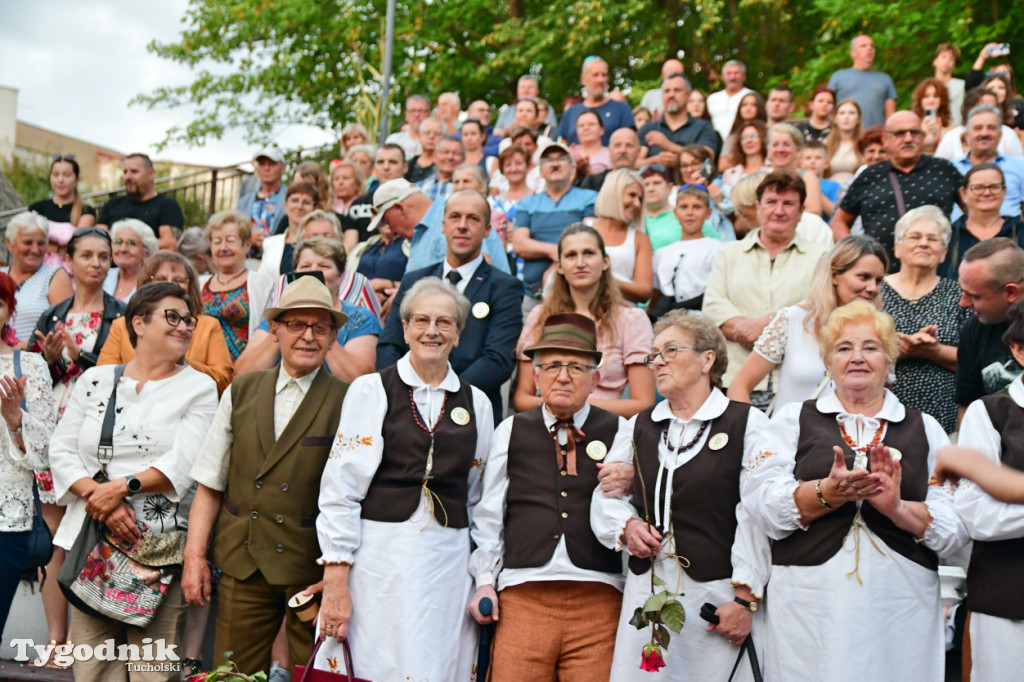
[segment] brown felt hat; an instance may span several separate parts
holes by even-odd
[[[545,321],[540,338],[536,344],[528,348],[524,349],[523,353],[531,359],[537,351],[553,350],[585,353],[594,357],[595,361],[599,363],[603,354],[597,348],[597,338],[595,322],[587,316],[576,313],[559,313],[549,316]]]

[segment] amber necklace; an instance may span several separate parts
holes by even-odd
[[[843,440],[853,451],[863,453],[878,445],[882,438],[887,420],[881,419],[879,427],[872,439],[868,444],[862,448],[858,448],[852,437],[850,437],[845,428],[845,424],[840,424],[840,429]]]

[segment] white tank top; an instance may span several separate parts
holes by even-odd
[[[636,254],[635,239],[636,230],[629,226],[626,238],[622,244],[617,246],[606,246],[606,252],[610,260],[612,275],[619,280],[633,283]]]

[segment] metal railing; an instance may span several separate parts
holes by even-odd
[[[175,198],[181,207],[185,218],[185,227],[205,225],[209,216],[218,211],[235,207],[243,190],[243,181],[252,175],[235,165],[217,168],[206,168],[178,175],[155,180],[154,185],[157,193]],[[82,196],[86,202],[99,208],[110,199],[124,192],[126,188],[122,186],[112,190],[86,194]],[[28,209],[25,205],[14,209],[0,212],[0,221],[18,214]]]

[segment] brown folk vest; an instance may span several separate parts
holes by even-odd
[[[581,429],[585,435],[584,441],[576,444],[577,476],[569,476],[564,468],[558,469],[553,436],[545,425],[541,406],[516,415],[513,420],[508,450],[508,487],[504,528],[504,568],[531,568],[543,566],[552,558],[560,538],[564,535],[569,558],[578,568],[616,574],[621,571],[620,554],[601,545],[591,530],[590,519],[591,498],[597,483],[597,462],[587,455],[587,445],[598,440],[610,449],[618,428],[618,416],[592,406],[587,419]]]
[[[337,432],[341,408],[347,385],[321,369],[278,440],[274,439],[274,410],[275,388],[279,369],[247,374],[235,379],[231,385],[232,407],[231,421],[233,437],[227,483],[211,549],[211,560],[227,574],[239,580],[247,579],[259,570],[271,585],[312,584],[322,579],[323,570],[315,563],[321,554],[315,528],[321,476]]]
[[[839,551],[853,524],[857,509],[855,503],[847,503],[810,524],[807,531],[795,531],[787,537],[772,543],[772,561],[777,565],[815,566],[823,564]],[[794,472],[796,480],[811,481],[827,478],[834,462],[833,446],[839,445],[845,452],[846,466],[853,469],[855,454],[844,441],[834,414],[822,414],[815,406],[815,399],[803,403],[799,420],[800,430]],[[888,422],[883,444],[900,449],[902,473],[901,498],[907,501],[924,501],[929,487],[928,443],[921,413],[908,408],[902,422]],[[861,505],[861,514],[866,524],[890,549],[931,570],[937,570],[938,562],[936,554],[919,542],[866,502]]]
[[[375,521],[399,523],[407,521],[421,505],[431,435],[415,424],[409,392],[411,388],[400,379],[395,365],[380,372],[388,404],[382,432],[384,445],[382,459],[362,504],[362,518]],[[460,390],[448,393],[446,407],[434,434],[433,467],[427,486],[436,496],[433,500],[434,516],[438,524],[453,528],[468,528],[468,475],[476,452],[477,430],[470,384],[460,380]],[[470,415],[468,425],[459,425],[453,419],[453,412],[460,407]],[[428,429],[434,425],[423,423]]]
[[[975,541],[967,574],[968,606],[973,611],[999,617],[1017,620],[1024,619],[1024,590],[1020,582],[1024,572],[1024,537],[994,541]],[[994,428],[1000,433],[1002,464],[1024,471],[1024,410],[1014,402],[1007,388],[982,399]]]
[[[671,523],[675,540],[675,554],[689,560],[689,567],[684,569],[692,579],[702,582],[730,578],[732,574],[731,553],[737,527],[736,508],[740,501],[740,477],[743,467],[744,439],[750,405],[730,401],[724,413],[709,424],[706,441],[700,451],[688,462],[674,471],[672,482]],[[655,501],[656,477],[659,470],[659,447],[665,422],[654,422],[651,418],[654,407],[641,411],[635,422],[634,435],[638,475],[634,479],[633,505],[643,517],[645,506],[641,491],[646,491],[646,507],[653,523],[655,506],[662,507],[665,500]],[[650,560],[631,557],[628,563],[632,572],[639,575],[650,568]],[[718,451],[710,449],[712,437],[723,432],[728,438],[726,445]]]

